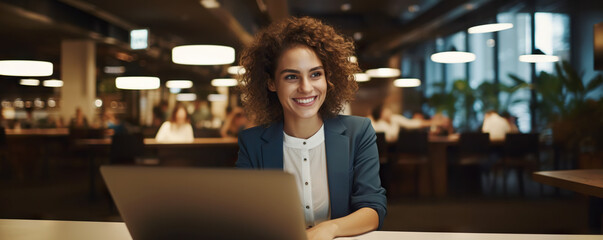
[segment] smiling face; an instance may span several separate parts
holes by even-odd
[[[277,93],[280,102],[283,108],[284,117],[285,121],[313,120],[321,118],[318,113],[325,99],[327,90],[327,83],[324,69],[322,63],[314,51],[307,47],[302,45],[298,45],[285,50],[281,55],[277,62],[276,70],[274,74],[274,80],[268,82],[268,86],[269,90]]]

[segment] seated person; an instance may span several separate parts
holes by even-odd
[[[169,121],[164,122],[159,129],[157,134],[155,138],[158,142],[194,142],[194,136],[192,126],[191,126],[187,111],[183,105],[177,105],[172,112],[171,116]]]
[[[237,138],[240,131],[246,128],[248,121],[242,108],[236,107],[229,113],[220,131],[221,137],[226,138],[230,137],[231,138]]]
[[[400,129],[416,130],[427,127],[431,124],[429,120],[420,119],[412,118],[414,119],[409,119],[399,114],[393,114],[391,110],[387,108],[382,105],[378,105],[373,111],[370,118],[373,126],[376,132],[385,132],[385,137],[387,142],[397,142],[398,136]]]
[[[339,115],[344,103],[350,101],[358,88],[357,83],[352,80],[352,74],[360,71],[357,64],[347,60],[354,52],[353,43],[337,33],[334,29],[315,19],[306,17],[288,19],[271,25],[258,34],[255,40],[241,55],[240,63],[247,71],[241,76],[243,100],[246,111],[250,112],[257,127],[244,130],[239,135],[239,152],[236,164],[238,168],[278,169],[291,173],[295,177],[304,213],[308,239],[332,239],[336,237],[357,235],[377,229],[382,223],[386,213],[386,197],[379,178],[379,160],[375,132],[367,118]]]
[[[490,134],[490,141],[504,141],[506,134],[507,133],[511,132],[511,128],[508,123],[506,119],[500,116],[499,114],[492,110],[485,112],[482,128],[482,132]]]

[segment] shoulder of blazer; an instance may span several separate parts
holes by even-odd
[[[335,132],[342,133],[346,135],[354,135],[360,132],[364,132],[366,128],[370,125],[370,120],[365,117],[354,116],[344,115],[339,115],[336,117],[325,120],[325,130],[327,130]]]

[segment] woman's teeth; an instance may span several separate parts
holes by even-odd
[[[311,102],[314,101],[315,97],[310,97],[312,98],[297,99],[293,99],[297,102],[302,104],[306,104]]]

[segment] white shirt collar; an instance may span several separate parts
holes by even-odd
[[[284,145],[288,147],[302,149],[310,149],[315,147],[319,145],[324,142],[324,123],[321,127],[314,135],[307,139],[298,138],[287,135],[283,130],[284,138]]]

